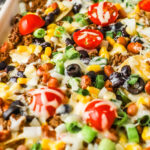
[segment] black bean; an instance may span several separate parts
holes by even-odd
[[[4,70],[7,66],[6,62],[2,61],[1,63],[0,61],[0,70]]]
[[[124,37],[129,37],[131,36],[127,33],[126,28],[126,27],[121,30],[123,38]]]
[[[123,85],[123,84],[125,81],[122,76],[121,73],[117,72],[113,72],[110,76],[109,79],[112,83],[112,85],[114,88],[118,88],[119,86]]]
[[[27,115],[26,117],[26,121],[29,123],[36,117]]]
[[[58,115],[70,113],[73,109],[71,105],[67,104],[65,104],[60,106],[59,106],[56,111],[56,114],[60,114]]]
[[[67,70],[67,74],[70,76],[75,77],[81,77],[81,75],[82,75],[80,66],[77,64],[70,64],[72,65],[68,65],[66,69]]]
[[[113,24],[111,27],[112,30],[116,31],[120,30],[123,26],[124,25],[120,22],[116,22],[118,23]]]
[[[26,77],[22,71],[18,71],[17,74],[18,77],[25,78]]]
[[[125,65],[127,66],[122,67],[121,72],[122,75],[126,78],[128,78],[131,74],[131,67],[129,65]]]
[[[20,106],[18,107],[23,106],[24,106],[24,103],[19,100],[15,100],[17,101],[13,101],[10,106]]]
[[[44,49],[47,47],[51,47],[51,44],[49,42],[45,42],[39,45],[43,46],[41,47]]]
[[[34,43],[38,45],[40,45],[45,42],[44,38],[34,38],[33,40],[33,44]]]
[[[92,82],[95,82],[97,74],[96,76],[96,73],[93,71],[91,71],[86,74],[87,75],[91,78]]]
[[[67,46],[72,45],[76,44],[75,43],[72,39],[68,38],[67,38],[65,42]]]
[[[11,66],[8,66],[6,67],[6,71],[7,73],[14,70],[15,68],[16,67],[9,65]]]
[[[55,17],[55,14],[53,13],[49,13],[45,18],[45,24],[46,26],[53,22]]]
[[[81,60],[82,59],[89,58],[89,56],[87,52],[88,51],[82,50],[79,51],[80,55]]]
[[[80,4],[74,4],[72,9],[73,13],[76,13],[74,14],[78,13],[79,13],[79,12],[82,7],[82,5]]]
[[[20,112],[20,108],[16,106],[10,106],[12,107],[8,107],[10,108],[3,113],[3,118],[6,120],[8,120],[11,115],[14,114],[19,114]]]
[[[18,77],[12,77],[8,80],[11,82],[17,82]]]
[[[145,84],[144,80],[140,77],[139,77],[138,81],[133,85],[128,84],[127,81],[125,82],[123,86],[126,90],[135,95],[140,93],[144,91]]]
[[[59,7],[58,9],[57,7],[53,12],[54,15],[59,15],[60,11]]]

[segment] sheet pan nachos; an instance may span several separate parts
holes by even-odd
[[[23,0],[19,2],[20,12],[13,17],[11,21],[12,28],[7,41],[1,45],[0,50],[0,150],[150,150],[150,0],[57,0]]]

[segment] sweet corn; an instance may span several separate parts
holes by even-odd
[[[127,52],[127,49],[122,45],[118,43],[115,43],[111,52],[110,51],[110,55],[113,55],[117,53],[121,53],[122,54]]]
[[[85,104],[92,100],[93,99],[89,96],[85,96],[78,94],[77,96],[77,100],[78,100],[83,103]]]
[[[107,58],[109,60],[110,57],[109,52],[108,52],[106,47],[102,47],[99,52],[99,56],[103,58]]]
[[[27,52],[28,50],[27,46],[18,46],[17,49],[17,51],[21,53],[22,52]]]
[[[147,105],[147,102],[146,102],[144,97],[140,97],[137,102],[137,106],[140,107],[142,105]]]
[[[126,150],[142,150],[142,147],[140,145],[136,144],[128,144],[125,149]]]
[[[26,84],[28,80],[27,78],[18,78],[17,81],[18,84]]]
[[[127,143],[127,139],[126,135],[122,132],[120,133],[119,134],[119,143],[123,144],[126,143]]]
[[[150,140],[150,127],[144,127],[142,134],[142,139],[145,141]]]
[[[45,37],[44,35],[44,39],[46,42],[50,42],[51,38],[51,36],[46,35]]]
[[[45,55],[50,56],[51,56],[52,52],[52,51],[51,47],[46,47],[45,50]]]
[[[118,3],[115,4],[115,5],[118,10],[122,9],[121,5]]]
[[[37,45],[31,44],[30,44],[28,48],[28,52],[32,54],[33,53],[34,53],[36,46]]]
[[[61,141],[59,143],[58,141],[55,145],[55,149],[53,150],[64,150],[65,146],[65,143]]]
[[[88,71],[92,71],[97,72],[101,71],[101,66],[99,65],[90,65],[85,69]]]
[[[50,150],[49,143],[51,143],[51,140],[49,139],[43,139],[41,145],[42,145],[42,149],[49,150]]]
[[[58,26],[57,25],[53,23],[53,24],[48,25],[47,28],[48,29],[54,29]]]
[[[62,26],[66,29],[67,32],[71,34],[72,33],[77,29],[68,22],[64,22]]]
[[[94,87],[87,87],[87,89],[89,92],[92,98],[98,98],[98,93],[99,95],[100,90]]]
[[[42,61],[46,62],[50,62],[50,59],[48,55],[42,54],[41,57]]]
[[[113,46],[115,44],[115,40],[108,36],[107,35],[106,39],[110,44],[111,45]]]
[[[47,15],[55,10],[51,7],[50,7],[46,9],[44,13]]]

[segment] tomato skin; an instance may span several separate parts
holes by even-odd
[[[118,16],[118,11],[116,7],[116,6],[109,2],[99,2],[101,3],[96,3],[90,6],[89,8],[88,15],[91,21],[95,24],[102,26],[102,27],[107,26],[110,24],[115,22]],[[100,9],[98,10],[103,14],[103,18],[98,18],[101,17],[97,14],[99,14],[97,9],[100,4],[101,6],[102,4],[103,8],[102,7],[103,11],[102,13]],[[108,17],[110,18],[107,18]]]
[[[28,14],[26,15],[20,20],[19,25],[19,30],[21,35],[26,35],[31,33],[35,31],[36,29],[41,27],[44,26],[45,22],[45,21],[40,18],[39,16],[32,14]]]
[[[139,6],[141,10],[142,8],[142,10],[150,12],[150,0],[142,0],[139,2]]]
[[[103,39],[103,35],[100,31],[91,29],[85,29],[78,31],[73,34],[73,38],[77,45],[86,49],[93,49],[97,47],[99,45],[100,45]]]
[[[104,131],[110,129],[114,121],[117,116],[117,112],[115,107],[111,102],[97,99],[98,100],[94,100],[90,102],[89,102],[84,110],[84,112],[83,117],[85,121],[93,127],[100,131]]]

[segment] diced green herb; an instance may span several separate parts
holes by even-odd
[[[104,78],[104,76],[102,75],[97,75],[95,85],[96,88],[101,89],[103,88],[105,83]]]
[[[72,122],[70,123],[66,123],[66,128],[68,132],[73,133],[77,133],[82,129],[79,124],[78,122]]]
[[[107,31],[106,33],[106,37],[109,37],[114,38],[114,32],[112,31]]]
[[[32,146],[31,150],[42,150],[42,147],[40,143],[36,143]]]
[[[77,92],[78,93],[84,96],[85,96],[89,95],[89,91],[85,89],[79,88]]]
[[[73,22],[73,18],[71,16],[67,16],[62,19],[65,21],[69,21],[67,22],[71,23]]]
[[[139,75],[132,75],[128,78],[130,79],[127,81],[128,84],[133,85],[138,81],[139,77]]]
[[[64,67],[64,63],[62,61],[58,61],[56,64],[56,72],[60,74],[64,75],[64,72],[65,68]]]
[[[60,26],[59,26],[55,29],[54,34],[56,37],[62,37],[63,34],[67,32],[66,31],[64,27]]]

